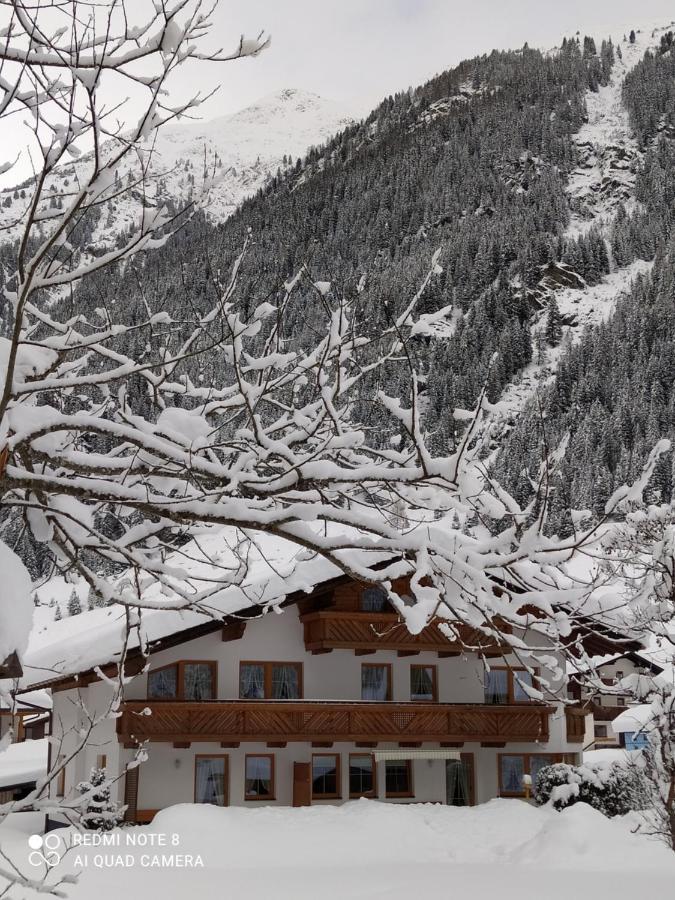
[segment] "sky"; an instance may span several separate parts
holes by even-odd
[[[533,47],[550,49],[578,31],[600,38],[608,35],[619,41],[629,30],[667,25],[675,18],[675,4],[668,0],[455,0],[219,0],[207,47],[234,50],[241,34],[251,38],[263,30],[271,36],[271,46],[258,57],[226,63],[188,63],[173,77],[171,98],[178,102],[199,90],[205,93],[217,87],[217,92],[200,107],[199,115],[204,121],[242,109],[265,96],[287,88],[300,88],[341,103],[346,113],[357,118],[367,114],[383,97],[422,83],[460,61],[491,50],[517,48],[527,42]],[[0,179],[0,186],[15,184],[31,173],[30,158],[26,151],[27,132],[15,118],[4,125],[0,150],[0,163],[18,155],[17,164]],[[124,105],[122,118],[128,123],[137,121],[140,109],[133,97]],[[134,12],[151,0],[131,0],[127,7]],[[105,100],[120,99],[109,94]]]
[[[385,96],[422,82],[466,58],[495,49],[519,48],[526,40],[531,46],[549,48],[558,44],[563,36],[580,32],[620,39],[631,29],[666,24],[675,18],[675,3],[660,0],[468,0],[267,0],[222,0],[215,19],[216,35],[227,48],[235,43],[241,31],[250,36],[264,29],[273,37],[271,47],[258,58],[201,70],[198,78],[220,83],[219,93],[202,109],[205,118],[234,111],[267,94],[288,87],[301,88],[344,103],[352,114],[365,114]]]

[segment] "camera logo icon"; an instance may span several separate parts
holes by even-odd
[[[35,866],[46,865],[49,869],[59,864],[62,856],[57,851],[61,844],[61,838],[57,835],[53,833],[44,836],[37,834],[31,835],[28,839],[28,844],[31,850],[28,856],[28,860],[31,865]]]

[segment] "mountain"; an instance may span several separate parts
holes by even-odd
[[[496,411],[487,436],[488,451],[507,441],[503,453],[489,456],[495,471],[522,501],[529,497],[541,455],[543,420],[549,447],[570,436],[554,499],[553,528],[569,528],[562,511],[567,504],[599,515],[613,484],[642,465],[655,435],[675,434],[673,289],[675,265],[671,231],[675,216],[675,65],[672,31],[668,28],[640,31],[615,41],[572,36],[547,53],[528,47],[491,53],[466,61],[419,86],[384,99],[363,121],[349,123],[337,109],[310,95],[284,91],[234,116],[168,131],[158,149],[171,174],[157,180],[161,200],[187,197],[202,174],[204,145],[216,160],[214,201],[206,216],[195,218],[162,248],[128,266],[85,278],[73,295],[55,300],[63,316],[105,305],[116,306],[116,318],[137,322],[140,278],[146,302],[182,321],[187,302],[196,315],[212,307],[217,273],[227,271],[251,235],[235,300],[245,314],[256,298],[278,299],[283,283],[302,267],[351,300],[357,327],[366,332],[383,328],[416,291],[438,247],[443,274],[431,281],[420,301],[424,313],[452,304],[452,321],[435,338],[420,339],[410,347],[424,386],[429,440],[440,451],[462,436],[452,409],[472,407],[484,385]],[[299,347],[321,322],[312,290],[300,284],[287,311],[285,340]],[[362,418],[385,441],[405,441],[376,419],[367,398],[378,388],[407,399],[408,370],[402,360],[385,385],[364,381]],[[188,377],[206,386],[227,381],[228,363],[218,348],[188,363]],[[141,384],[129,383],[128,400],[139,413],[152,415]],[[302,161],[288,161],[321,130],[340,132],[308,150]],[[109,231],[104,215],[91,229],[89,246]],[[659,497],[669,498],[673,473],[661,472]],[[146,350],[129,334],[125,351],[141,357]],[[180,343],[180,327],[160,339]],[[107,219],[117,222],[127,212],[118,208]]]
[[[152,207],[169,201],[171,208],[179,209],[200,191],[206,173],[212,180],[206,208],[206,217],[214,223],[222,221],[234,212],[244,199],[259,190],[278,172],[291,166],[313,146],[322,144],[354,121],[341,105],[306,91],[287,89],[265,97],[241,111],[204,122],[183,121],[159,130],[149,170],[153,181],[148,197],[134,191],[130,197],[111,201],[89,236],[92,249],[102,251],[113,235],[133,224],[143,207]],[[62,202],[58,196],[72,190],[88,158],[84,157],[60,168],[57,174],[46,183],[51,196],[44,207]],[[0,192],[0,227],[20,217],[26,203],[21,194],[30,183]],[[117,176],[120,180],[128,179],[136,161],[130,158],[118,169]]]

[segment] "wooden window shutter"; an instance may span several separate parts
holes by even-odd
[[[126,770],[124,798],[124,803],[127,807],[125,813],[125,821],[130,822],[135,822],[137,814],[138,780],[138,766]]]

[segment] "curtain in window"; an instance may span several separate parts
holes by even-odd
[[[245,792],[247,796],[256,797],[261,797],[270,796],[272,789],[272,760],[268,757],[248,757],[246,760],[246,777]]]
[[[148,674],[148,698],[174,698],[177,694],[177,666],[171,666],[160,670],[152,671]]]
[[[446,760],[446,800],[448,805],[457,806],[466,806],[470,805],[470,774],[468,766],[464,760]]]
[[[225,760],[221,758],[199,758],[195,759],[196,771],[195,802],[223,806],[225,802]]]
[[[532,674],[526,671],[516,671],[513,676],[514,690],[514,700],[517,702],[531,701],[530,695],[525,691],[522,685],[525,685],[529,687],[533,687]]]
[[[485,703],[490,704],[508,704],[508,672],[505,670],[491,670],[486,672],[485,687]]]
[[[370,755],[357,756],[353,754],[350,758],[350,794],[363,794],[372,792],[374,788],[373,771],[373,757]]]
[[[280,665],[272,666],[272,699],[298,699],[300,695],[298,668],[293,665]]]
[[[362,700],[385,701],[388,699],[388,668],[384,666],[378,666],[364,665],[362,668],[361,680],[362,688]]]
[[[388,600],[386,592],[382,588],[376,587],[371,587],[365,589],[361,594],[360,601],[361,611],[379,612],[387,611],[388,607]]]
[[[186,700],[204,700],[213,699],[214,695],[213,684],[213,670],[209,664],[185,664],[184,669],[184,696]]]
[[[312,762],[312,792],[314,796],[327,795],[335,795],[339,793],[337,779],[337,756],[314,756]]]
[[[242,665],[240,669],[240,698],[245,699],[264,699],[264,668],[260,665]]]
[[[429,667],[414,666],[410,668],[411,686],[411,699],[416,700],[428,700],[430,701],[434,699],[433,681],[433,670]]]
[[[501,756],[502,791],[505,793],[522,793],[523,787],[524,761],[523,756]]]

